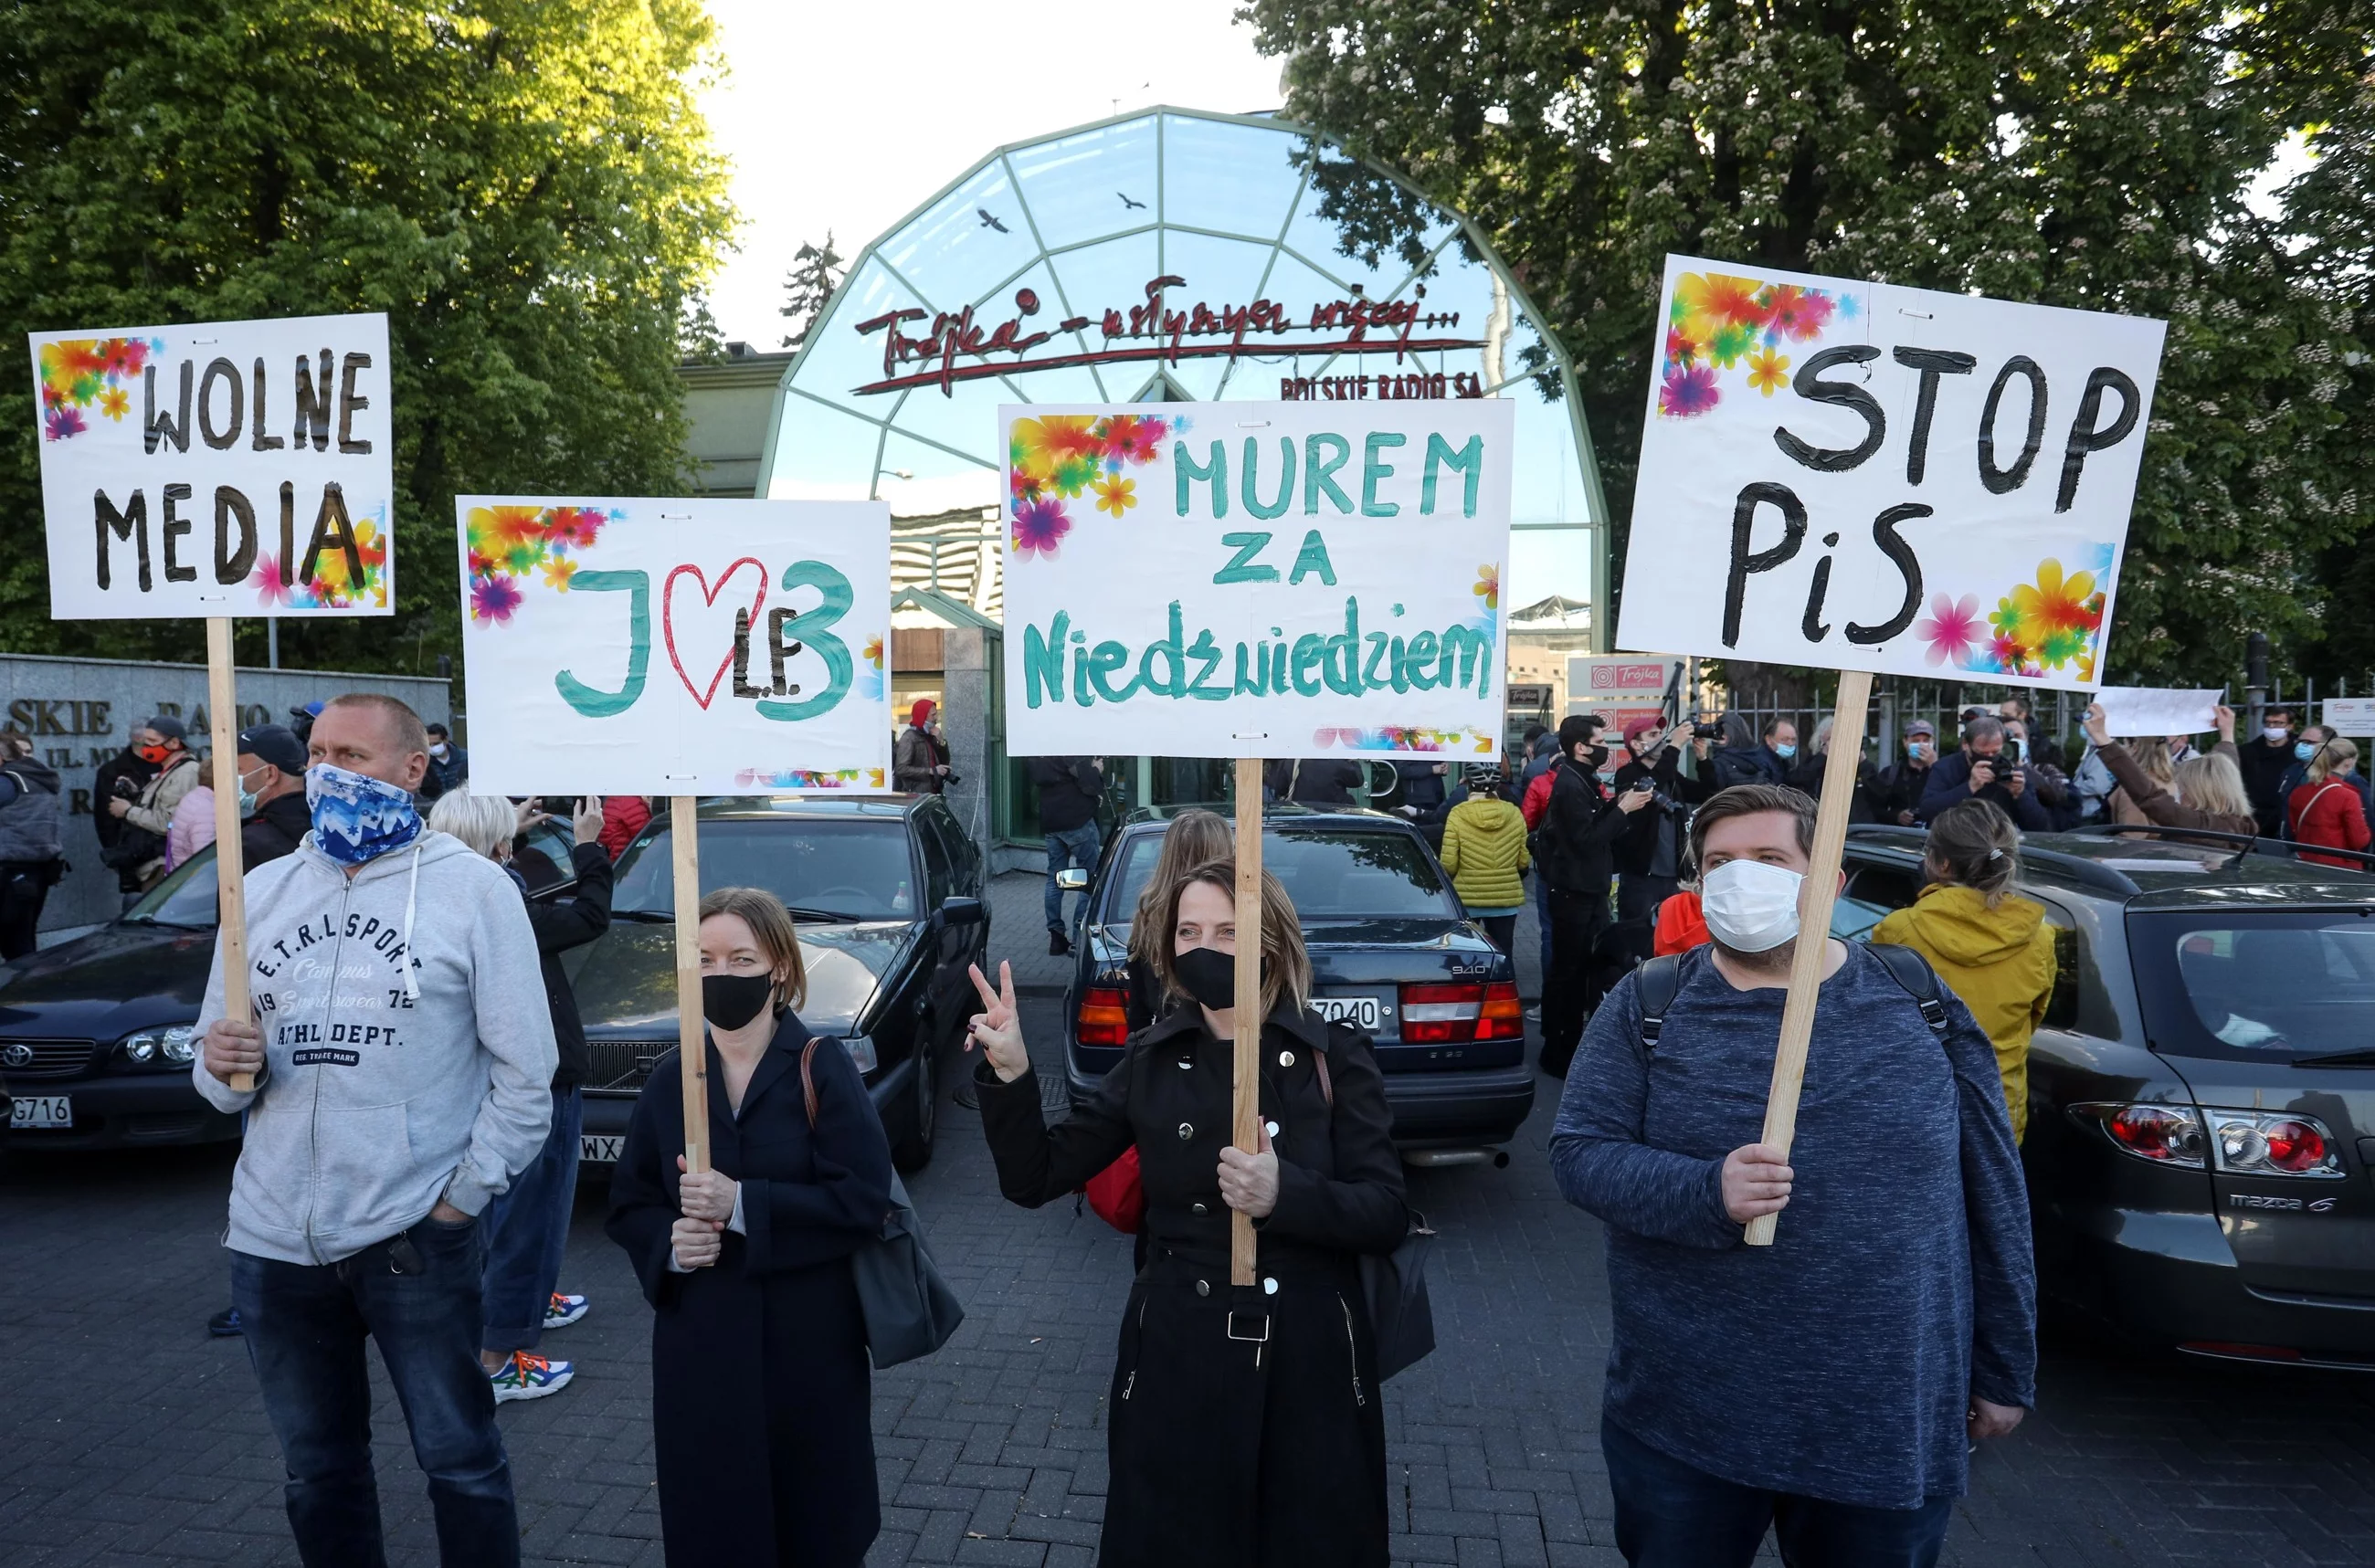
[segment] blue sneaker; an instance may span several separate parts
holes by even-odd
[[[210,1317],[207,1324],[209,1335],[216,1338],[240,1337],[244,1333],[236,1307],[230,1307]]]
[[[573,1368],[571,1362],[551,1360],[526,1352],[514,1352],[490,1377],[497,1404],[541,1397],[562,1389],[573,1377]]]
[[[573,1325],[586,1315],[591,1303],[585,1296],[556,1292],[550,1296],[543,1321],[543,1328],[548,1331]]]

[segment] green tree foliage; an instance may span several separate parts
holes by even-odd
[[[731,230],[723,171],[693,102],[712,33],[699,0],[45,0],[0,12],[0,324],[21,355],[26,331],[368,311],[387,312],[393,351],[397,617],[388,621],[284,622],[283,662],[359,669],[425,669],[459,644],[452,497],[474,491],[669,493],[683,467],[681,405],[673,373],[688,305]],[[0,534],[0,647],[128,655],[196,657],[203,645],[195,623],[50,623],[41,529],[20,526]],[[22,362],[0,385],[0,507],[21,521],[41,515],[30,373]],[[265,625],[240,625],[240,657],[261,663]]]
[[[821,246],[804,242],[796,254],[795,263],[785,282],[786,301],[779,312],[791,324],[781,347],[798,348],[835,292],[846,271],[845,260],[835,250],[830,230]]]
[[[1668,252],[2167,319],[2170,326],[2122,580],[2109,678],[2136,680],[2209,675],[2241,661],[2241,638],[2257,629],[2301,650],[2329,609],[2364,617],[2366,601],[2334,603],[2333,570],[2357,561],[2375,505],[2375,378],[2361,351],[2375,336],[2369,260],[2375,8],[2329,0],[1250,0],[1260,47],[1286,57],[1287,110],[1471,215],[1493,239],[1576,361],[1620,534],[1629,517],[1662,258]],[[1359,166],[1321,163],[1319,174],[1365,244],[1391,244],[1406,229]],[[2324,160],[2265,217],[2247,198],[2290,134],[2307,127]]]

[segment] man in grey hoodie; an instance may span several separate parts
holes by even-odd
[[[557,1054],[532,931],[516,890],[495,863],[422,824],[412,800],[430,760],[422,724],[408,706],[384,696],[354,693],[327,703],[309,737],[307,786],[313,828],[295,853],[247,874],[248,969],[254,1019],[224,1018],[220,947],[199,1021],[205,1043],[193,1079],[208,1102],[248,1118],[229,1208],[233,1299],[289,1474],[285,1502],[302,1562],[325,1568],[385,1562],[372,1461],[366,1337],[374,1339],[402,1402],[431,1498],[443,1564],[517,1564],[520,1530],[491,1389],[478,1360],[484,1243],[477,1217],[543,1146]],[[240,1073],[255,1075],[252,1091],[231,1088]]]

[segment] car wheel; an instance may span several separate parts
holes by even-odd
[[[904,1173],[913,1173],[929,1164],[936,1133],[939,1095],[938,1072],[939,1030],[933,1020],[922,1020],[916,1032],[916,1066],[905,1130],[892,1149],[895,1168]]]

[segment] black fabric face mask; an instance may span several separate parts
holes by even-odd
[[[1181,983],[1192,998],[1206,1008],[1218,1011],[1233,1008],[1235,999],[1235,957],[1211,948],[1200,946],[1175,955],[1175,969]]]
[[[702,976],[703,1014],[708,1022],[719,1030],[736,1031],[751,1022],[768,1005],[775,984],[773,975],[737,975],[717,973]]]

